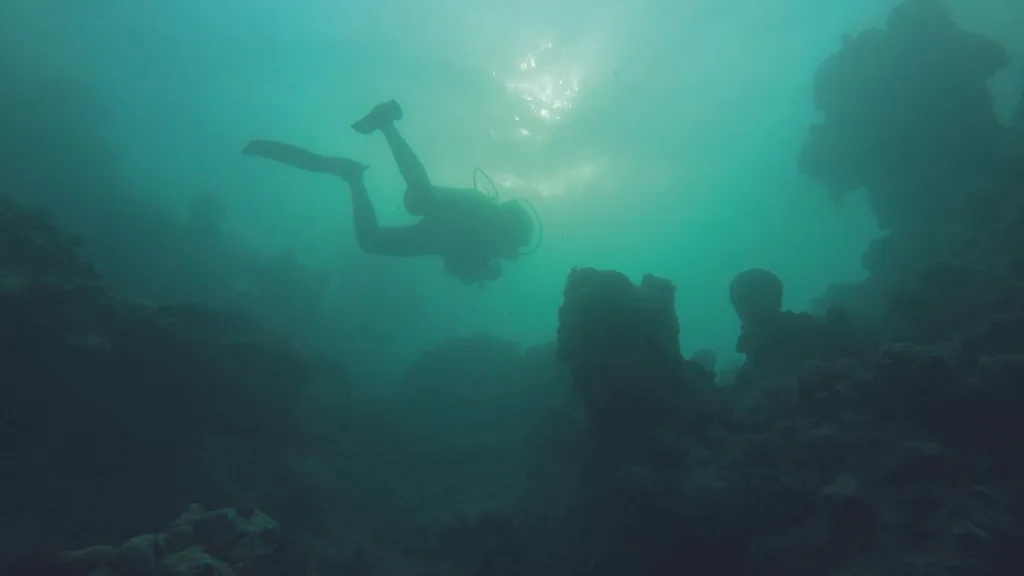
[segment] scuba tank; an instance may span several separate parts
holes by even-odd
[[[507,202],[516,204],[530,221],[533,232],[533,242],[527,247],[520,251],[519,256],[531,255],[539,249],[543,241],[543,226],[539,214],[533,205],[524,198],[515,198]],[[492,203],[497,204],[500,198],[499,192],[491,177],[481,168],[475,167],[472,175],[473,187]]]

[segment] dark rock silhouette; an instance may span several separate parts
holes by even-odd
[[[681,391],[684,360],[679,349],[679,328],[674,306],[676,289],[669,281],[648,275],[638,287],[620,273],[585,268],[572,270],[566,283],[558,331],[558,357],[569,366],[575,388],[586,406],[589,434],[592,441],[594,474],[601,478],[620,468],[638,465],[671,470],[674,450],[664,441],[673,437]]]
[[[82,575],[135,576],[151,574],[170,576],[205,574],[220,576],[306,576],[309,572],[310,558],[298,549],[292,540],[282,534],[276,522],[256,509],[227,509],[208,511],[194,503],[179,517],[167,525],[162,532],[135,536],[119,546],[97,545],[75,551],[59,553],[53,558],[41,559],[19,567],[19,576],[75,576]]]

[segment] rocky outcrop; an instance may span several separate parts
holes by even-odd
[[[244,315],[195,304],[151,306],[115,294],[77,251],[75,240],[53,225],[45,215],[9,202],[0,203],[0,335],[5,343],[3,384],[5,400],[0,407],[5,474],[0,479],[1,534],[0,559],[24,549],[73,546],[126,533],[163,518],[188,501],[248,501],[252,492],[286,516],[296,510],[293,495],[304,481],[295,476],[287,462],[303,452],[295,403],[309,381],[329,379],[343,388],[347,375],[335,361],[306,354]]]
[[[291,539],[283,535],[277,523],[257,509],[225,509],[209,511],[194,503],[179,517],[167,525],[163,531],[134,537],[118,546],[98,545],[74,551],[61,553],[50,559],[28,561],[13,569],[11,576],[304,576],[309,575],[310,559]]]
[[[679,349],[679,325],[675,310],[675,286],[669,281],[649,275],[637,286],[621,273],[584,268],[573,270],[569,275],[564,292],[564,301],[559,311],[558,356],[570,369],[575,389],[586,409],[588,432],[593,452],[590,466],[595,477],[602,478],[624,467],[634,465],[673,469],[674,448],[664,443],[675,436],[680,412],[679,404],[684,380],[684,360]]]

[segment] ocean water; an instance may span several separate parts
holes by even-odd
[[[332,294],[323,304],[346,321],[338,334],[377,358],[412,358],[423,348],[455,335],[485,332],[530,344],[551,340],[564,276],[573,265],[612,268],[634,276],[655,273],[677,282],[684,349],[713,348],[727,358],[739,329],[725,289],[734,274],[750,267],[770,268],[785,280],[787,308],[807,309],[828,283],[862,279],[860,258],[868,242],[879,234],[862,198],[852,197],[839,207],[797,171],[796,159],[814,115],[811,88],[816,67],[846,33],[882,22],[895,1],[822,3],[805,0],[712,2],[531,0],[525,2],[392,0],[362,3],[221,0],[217,2],[101,0],[85,3],[48,0],[31,3],[5,2],[0,11],[8,60],[20,70],[66,76],[92,90],[102,110],[101,124],[131,185],[159,206],[181,212],[191,192],[213,189],[226,201],[230,234],[261,251],[292,250],[310,265],[331,271]],[[390,260],[361,253],[355,244],[345,186],[338,180],[243,158],[238,151],[251,138],[280,139],[328,154],[349,156],[372,166],[366,179],[383,224],[405,224],[415,219],[401,209],[402,182],[382,138],[360,136],[347,127],[376,102],[397,98],[407,112],[400,126],[437,183],[470,187],[477,166],[493,177],[503,198],[523,197],[535,204],[544,225],[544,242],[538,253],[506,266],[504,278],[480,290],[444,275],[436,259]],[[958,18],[1020,50],[1021,10],[1005,2],[952,2]],[[1019,80],[1007,75],[1006,104]]]
[[[1024,8],[1018,0],[948,1],[955,23],[1004,45],[1013,62],[988,82],[999,124],[978,81],[928,65],[901,87],[859,91],[842,77],[853,109],[900,119],[886,104],[922,96],[921,83],[958,87],[908,108],[903,133],[858,132],[832,109],[841,145],[905,143],[881,159],[867,151],[852,161],[872,187],[838,197],[800,172],[799,160],[813,123],[815,74],[848,36],[885,23],[897,0],[838,1],[384,0],[369,2],[200,0],[0,0],[0,516],[0,568],[12,560],[152,533],[195,501],[271,527],[255,506],[279,521],[321,565],[353,574],[369,549],[386,574],[425,575],[439,557],[475,574],[501,574],[490,562],[511,550],[521,574],[553,550],[566,558],[539,564],[556,574],[579,562],[608,574],[657,574],[630,567],[660,554],[692,568],[707,560],[728,574],[759,573],[765,559],[784,574],[925,573],[933,562],[1019,565],[1014,518],[1021,477],[1016,446],[1004,442],[1019,414],[1012,385],[1020,380],[1020,142],[1024,96]],[[382,226],[414,224],[402,201],[405,184],[381,134],[360,135],[349,126],[380,102],[398,99],[405,113],[398,125],[438,186],[485,188],[491,182],[501,200],[524,199],[537,210],[538,250],[504,265],[498,280],[468,285],[446,272],[440,257],[398,258],[364,253],[357,244],[346,182],[242,154],[250,140],[275,140],[367,164],[366,183]],[[840,295],[870,303],[844,315],[748,314],[744,334],[730,299],[730,282],[749,269],[768,269],[784,284],[783,309],[809,312],[833,284],[854,283]],[[615,299],[562,298],[572,270],[579,266],[668,279],[676,286],[674,303],[649,283],[643,321],[625,322]],[[686,358],[718,356],[719,379],[660,343],[674,342],[673,303]],[[618,286],[615,274],[578,274],[574,284]],[[939,50],[961,36],[910,36]],[[905,549],[888,544],[917,531],[929,534]],[[720,554],[694,516],[720,531]],[[594,544],[641,533],[620,548]],[[192,506],[183,522],[206,518]]]

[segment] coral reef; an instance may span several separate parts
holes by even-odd
[[[303,452],[294,408],[304,386],[316,379],[329,379],[344,387],[346,373],[335,361],[307,355],[245,316],[197,305],[147,306],[119,296],[104,285],[95,270],[77,252],[74,239],[61,232],[42,214],[5,201],[0,204],[0,337],[4,340],[5,398],[0,414],[5,430],[1,443],[7,472],[0,481],[4,513],[0,528],[6,536],[0,554],[29,545],[36,531],[44,531],[51,546],[66,547],[125,533],[165,517],[185,499],[236,502],[246,491],[260,492],[263,506],[280,507],[273,502],[302,483],[285,472],[264,473]],[[67,524],[66,517],[102,519],[97,522]],[[290,504],[281,514],[301,513]]]
[[[78,242],[36,211],[0,202],[0,309],[5,402],[1,404],[0,561],[29,554],[10,570],[11,576],[144,574],[506,576],[707,574],[821,576],[1003,576],[1024,567],[1020,446],[1024,372],[1024,148],[1005,145],[1021,132],[998,124],[984,81],[1006,64],[1005,52],[994,42],[959,28],[939,1],[908,0],[894,10],[885,26],[849,37],[819,68],[814,97],[825,119],[812,129],[800,163],[805,173],[839,196],[863,187],[886,234],[865,255],[866,280],[829,287],[810,314],[783,308],[784,280],[764,268],[739,273],[727,291],[742,328],[737,348],[746,360],[740,370],[716,368],[712,353],[683,359],[673,283],[648,275],[637,285],[623,274],[580,267],[567,275],[556,343],[529,349],[485,334],[453,339],[426,352],[393,390],[355,386],[336,360],[303,351],[269,328],[243,314],[197,305],[152,306],[113,290],[80,254]],[[263,261],[265,295],[317,292],[323,278],[287,254]],[[198,501],[217,507],[255,504],[278,520],[296,540],[282,537],[276,523],[252,507],[207,511],[195,505],[162,532],[55,556],[51,552],[122,540]],[[219,209],[198,196],[194,224],[216,236]]]
[[[881,226],[888,229],[909,225],[941,227],[975,202],[968,184],[987,181],[994,168],[994,155],[1006,129],[998,123],[986,81],[1011,62],[1003,46],[985,37],[961,29],[952,21],[942,0],[907,0],[892,11],[884,29],[870,29],[843,40],[843,47],[824,61],[817,71],[814,93],[815,104],[825,119],[812,127],[799,164],[804,172],[839,195],[865,187]]]
[[[782,309],[783,282],[776,276],[767,270],[754,269],[737,274],[731,285],[731,295],[735,310],[741,322],[741,333],[735,349],[748,358],[745,367],[756,371],[762,376],[790,374],[809,360],[826,361],[843,358],[864,360],[872,356],[877,346],[875,335],[855,325],[848,311],[840,307],[831,307],[822,315],[818,316],[807,313],[798,313]]]
[[[119,546],[97,545],[74,551],[61,553],[52,558],[38,559],[19,565],[11,576],[178,576],[199,575],[222,576],[306,576],[309,572],[310,559],[292,540],[282,534],[277,523],[257,509],[244,508],[209,511],[194,503],[159,533],[135,536]]]
[[[589,574],[727,573],[732,574],[1004,574],[1022,561],[1013,544],[1022,536],[1016,518],[1021,469],[1010,453],[1016,446],[998,438],[1013,426],[1005,418],[1024,409],[1024,397],[1011,382],[1021,377],[1019,356],[999,354],[972,361],[956,348],[877,342],[870,349],[854,324],[776,310],[775,317],[801,318],[804,324],[765,323],[766,340],[777,343],[772,354],[785,354],[787,364],[747,363],[741,386],[717,387],[669,369],[673,393],[652,404],[646,378],[630,378],[628,373],[586,368],[622,351],[663,350],[649,335],[672,333],[661,329],[667,321],[643,310],[630,319],[623,305],[573,306],[569,297],[596,296],[576,286],[567,292],[564,335],[580,334],[572,328],[585,325],[591,353],[567,344],[583,367],[572,371],[578,393],[586,394],[597,386],[621,386],[612,408],[587,401],[590,443],[629,446],[629,456],[604,461],[603,475],[584,474],[575,505],[568,508],[555,531],[561,552],[551,552],[553,573],[583,566]],[[620,275],[587,271],[569,281],[614,282],[623,304],[631,293]],[[610,307],[616,320],[615,347],[601,348],[603,328]],[[808,346],[827,330],[852,333],[827,348]],[[665,406],[673,406],[676,422],[697,423],[667,431],[659,426]],[[673,458],[644,460],[654,443]],[[674,317],[670,299],[662,314]],[[619,417],[620,406],[634,411]]]
[[[778,313],[782,309],[784,288],[781,281],[776,275],[769,271],[761,269],[751,269],[737,275],[730,284],[729,290],[731,303],[740,320],[743,325],[755,324],[760,320]]]
[[[585,483],[555,532],[580,545],[559,556],[562,570],[579,569],[591,574],[643,573],[802,574],[1008,574],[1020,568],[1020,474],[1012,415],[1024,411],[1024,396],[1017,390],[1023,353],[1019,226],[1022,155],[1004,146],[1008,132],[996,119],[985,81],[1008,63],[1004,50],[994,42],[956,27],[940,1],[910,0],[894,10],[884,30],[869,30],[849,39],[819,69],[815,98],[826,120],[812,129],[800,166],[837,195],[864,187],[881,226],[890,231],[865,254],[868,280],[830,288],[811,315],[782,309],[783,282],[767,269],[738,274],[728,291],[742,328],[737,348],[747,359],[731,387],[702,386],[658,355],[673,301],[664,299],[661,315],[627,312],[631,283],[608,272],[605,289],[578,289],[581,277],[599,285],[600,272],[569,279],[558,341],[581,333],[587,348],[568,338],[562,358],[569,364],[578,393],[587,406],[601,406],[593,390],[627,381],[613,405],[632,405],[628,395],[650,396],[648,382],[674,382],[674,397],[659,396],[658,407],[673,406],[676,420],[701,423],[673,430],[661,444],[675,454],[670,475],[640,457],[612,459],[601,476]],[[640,417],[607,417],[608,443],[641,443],[656,435],[657,409]],[[646,366],[617,372],[619,353]]]
[[[570,368],[575,388],[586,406],[589,435],[593,443],[592,465],[598,478],[628,465],[670,467],[671,450],[662,445],[665,439],[674,437],[684,362],[679,347],[679,326],[675,311],[675,287],[671,282],[649,275],[637,287],[621,273],[584,268],[574,270],[569,274],[559,315],[557,355]]]
[[[561,531],[569,541],[559,555],[567,566],[592,566],[588,574],[653,573],[660,564],[675,564],[681,551],[674,538],[674,511],[665,489],[672,484],[674,476],[687,468],[687,432],[703,424],[694,411],[699,396],[693,390],[710,386],[714,377],[696,362],[684,360],[679,349],[679,325],[675,310],[676,289],[672,282],[647,274],[638,286],[618,272],[582,268],[569,273],[559,314],[557,357],[569,366],[575,390],[585,409],[585,432],[587,457],[582,463],[580,492],[577,505],[566,513]]]

